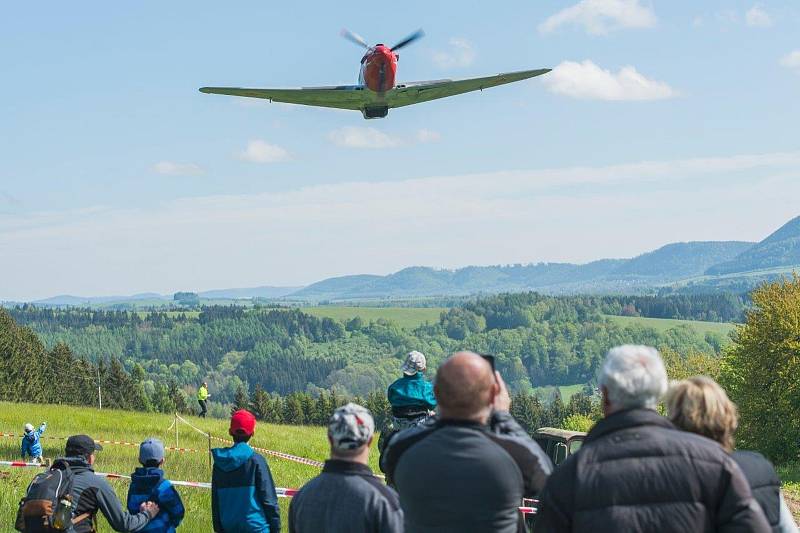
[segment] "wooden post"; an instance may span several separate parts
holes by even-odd
[[[174,420],[175,424],[175,436],[176,442],[175,447],[179,449],[179,433],[177,416],[178,416],[176,411]]]
[[[212,448],[211,437],[210,432],[208,435],[208,456],[210,473],[213,469],[212,457],[211,448]]]

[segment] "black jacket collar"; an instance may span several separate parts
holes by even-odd
[[[373,476],[373,473],[369,466],[359,463],[335,459],[326,460],[322,471],[325,473],[331,473],[345,475],[350,475]]]
[[[628,428],[640,426],[659,426],[668,429],[676,429],[674,425],[667,419],[651,409],[637,408],[620,411],[612,414],[599,421],[589,432],[584,442],[591,442],[611,433]]]

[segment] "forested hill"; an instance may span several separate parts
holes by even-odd
[[[443,270],[414,266],[386,276],[348,276],[329,279],[313,284],[290,295],[291,298],[318,300],[355,299],[441,295],[459,295],[534,290],[556,294],[628,292],[651,289],[657,285],[701,275],[712,265],[731,259],[750,247],[753,243],[734,241],[674,243],[631,259],[605,259],[581,265],[565,263],[544,263],[529,265],[470,267],[453,270]]]
[[[787,223],[762,241],[744,251],[731,260],[711,267],[706,272],[711,275],[718,275],[800,265],[800,217],[796,217]]]
[[[727,340],[720,334],[700,333],[689,325],[657,330],[632,321],[622,323],[606,318],[608,314],[692,317],[715,320],[731,320],[741,316],[743,301],[735,296],[694,297],[558,298],[528,292],[475,299],[446,311],[434,322],[407,329],[383,319],[367,322],[358,318],[339,320],[312,316],[296,309],[229,306],[203,307],[199,313],[103,311],[88,309],[51,309],[28,306],[9,309],[10,316],[22,325],[32,328],[49,348],[60,342],[89,361],[120,361],[131,376],[136,376],[148,398],[163,396],[164,386],[178,387],[190,394],[201,380],[209,381],[216,401],[231,402],[241,388],[253,392],[256,386],[270,393],[287,394],[300,391],[315,394],[324,390],[364,397],[372,391],[382,391],[398,376],[401,359],[409,350],[420,350],[428,356],[432,371],[446,355],[463,348],[496,355],[498,366],[514,391],[528,391],[537,386],[577,384],[593,380],[604,352],[617,343],[644,343],[681,353],[717,354]]]

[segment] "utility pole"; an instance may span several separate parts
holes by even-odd
[[[102,410],[102,400],[101,385],[99,369],[99,364],[96,368],[97,372],[97,381],[98,393],[99,409]]]

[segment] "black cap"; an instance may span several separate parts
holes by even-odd
[[[86,435],[76,435],[68,437],[65,448],[66,455],[71,456],[75,455],[86,456],[93,454],[95,451],[99,451],[103,449],[101,445],[97,444],[92,438]]]

